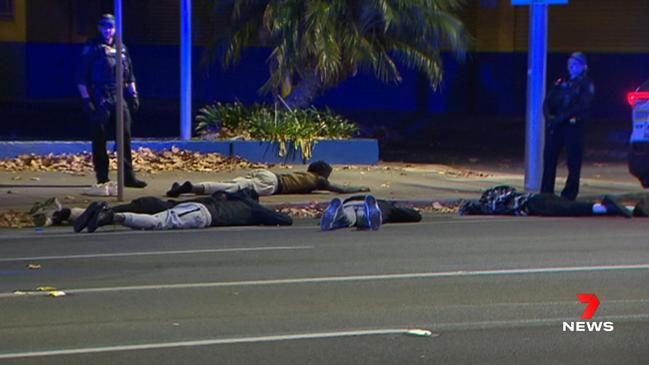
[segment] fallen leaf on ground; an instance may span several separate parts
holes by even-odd
[[[54,291],[58,289],[56,287],[48,286],[42,286],[35,289],[38,291],[45,291],[49,292],[50,291]]]
[[[19,228],[32,227],[34,226],[33,219],[28,213],[10,210],[8,211],[0,212],[0,228]]]
[[[215,153],[201,153],[184,150],[174,146],[170,149],[157,152],[147,148],[142,148],[132,151],[132,159],[135,170],[142,173],[152,173],[177,170],[190,172],[194,171],[211,172],[225,171],[242,168],[250,169],[263,168],[271,168],[273,164],[254,163],[237,157],[230,157]],[[92,154],[85,152],[80,154],[40,155],[21,155],[14,159],[0,160],[0,171],[58,171],[76,175],[83,175],[93,171]],[[115,153],[110,153],[110,168],[116,170],[117,162]],[[21,176],[14,176],[12,180],[20,180]]]

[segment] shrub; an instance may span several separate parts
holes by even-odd
[[[239,102],[230,104],[218,103],[214,105],[208,105],[200,109],[196,120],[197,124],[196,129],[197,133],[203,137],[216,134],[218,139],[251,139],[278,142],[280,147],[279,156],[287,156],[289,143],[292,143],[294,150],[301,150],[305,159],[311,159],[314,145],[318,140],[327,139],[343,139],[350,138],[358,133],[358,127],[341,116],[329,109],[319,110],[313,107],[307,109],[279,110],[271,106],[255,104],[247,108]]]

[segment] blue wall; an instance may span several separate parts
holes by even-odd
[[[523,116],[525,111],[526,73],[527,56],[523,53],[474,53],[462,64],[445,55],[445,81],[437,92],[433,92],[422,77],[415,71],[403,69],[404,81],[398,85],[386,85],[365,74],[342,82],[336,87],[324,93],[316,102],[317,106],[328,106],[340,112],[372,111],[409,112],[438,114],[459,113],[495,116]],[[74,44],[0,43],[0,52],[3,62],[0,78],[2,89],[0,93],[1,111],[0,136],[5,139],[61,137],[52,135],[59,133],[64,136],[84,135],[84,123],[76,103],[77,93],[74,76],[81,45]],[[143,99],[143,111],[134,127],[134,134],[142,136],[174,136],[178,131],[179,49],[174,46],[131,45],[130,49],[141,95]],[[238,66],[224,71],[214,66],[206,68],[201,65],[202,50],[197,47],[195,51],[194,96],[195,109],[212,100],[252,102],[269,101],[268,97],[259,95],[258,89],[266,81],[268,49],[248,49]],[[596,85],[597,92],[592,114],[594,118],[627,119],[630,110],[625,102],[625,94],[649,78],[649,55],[641,54],[589,54],[591,75]],[[548,63],[550,81],[564,73],[567,54],[549,54]]]

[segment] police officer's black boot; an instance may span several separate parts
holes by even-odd
[[[147,182],[137,179],[133,173],[128,174],[128,172],[125,177],[125,186],[128,187],[139,188],[143,188],[147,186]]]

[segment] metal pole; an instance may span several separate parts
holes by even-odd
[[[543,164],[544,129],[543,108],[543,101],[545,96],[546,78],[547,44],[548,4],[531,4],[530,9],[530,19],[528,65],[527,103],[526,122],[526,141],[525,158],[526,164],[524,185],[526,191],[539,191]]]
[[[124,107],[123,92],[124,88],[122,54],[123,45],[122,36],[122,0],[115,0],[115,4],[116,48],[116,124],[117,165],[118,201],[124,201]]]
[[[181,0],[181,43],[180,47],[181,69],[180,73],[181,81],[181,116],[180,125],[181,139],[188,141],[191,137],[192,97],[192,0]]]

